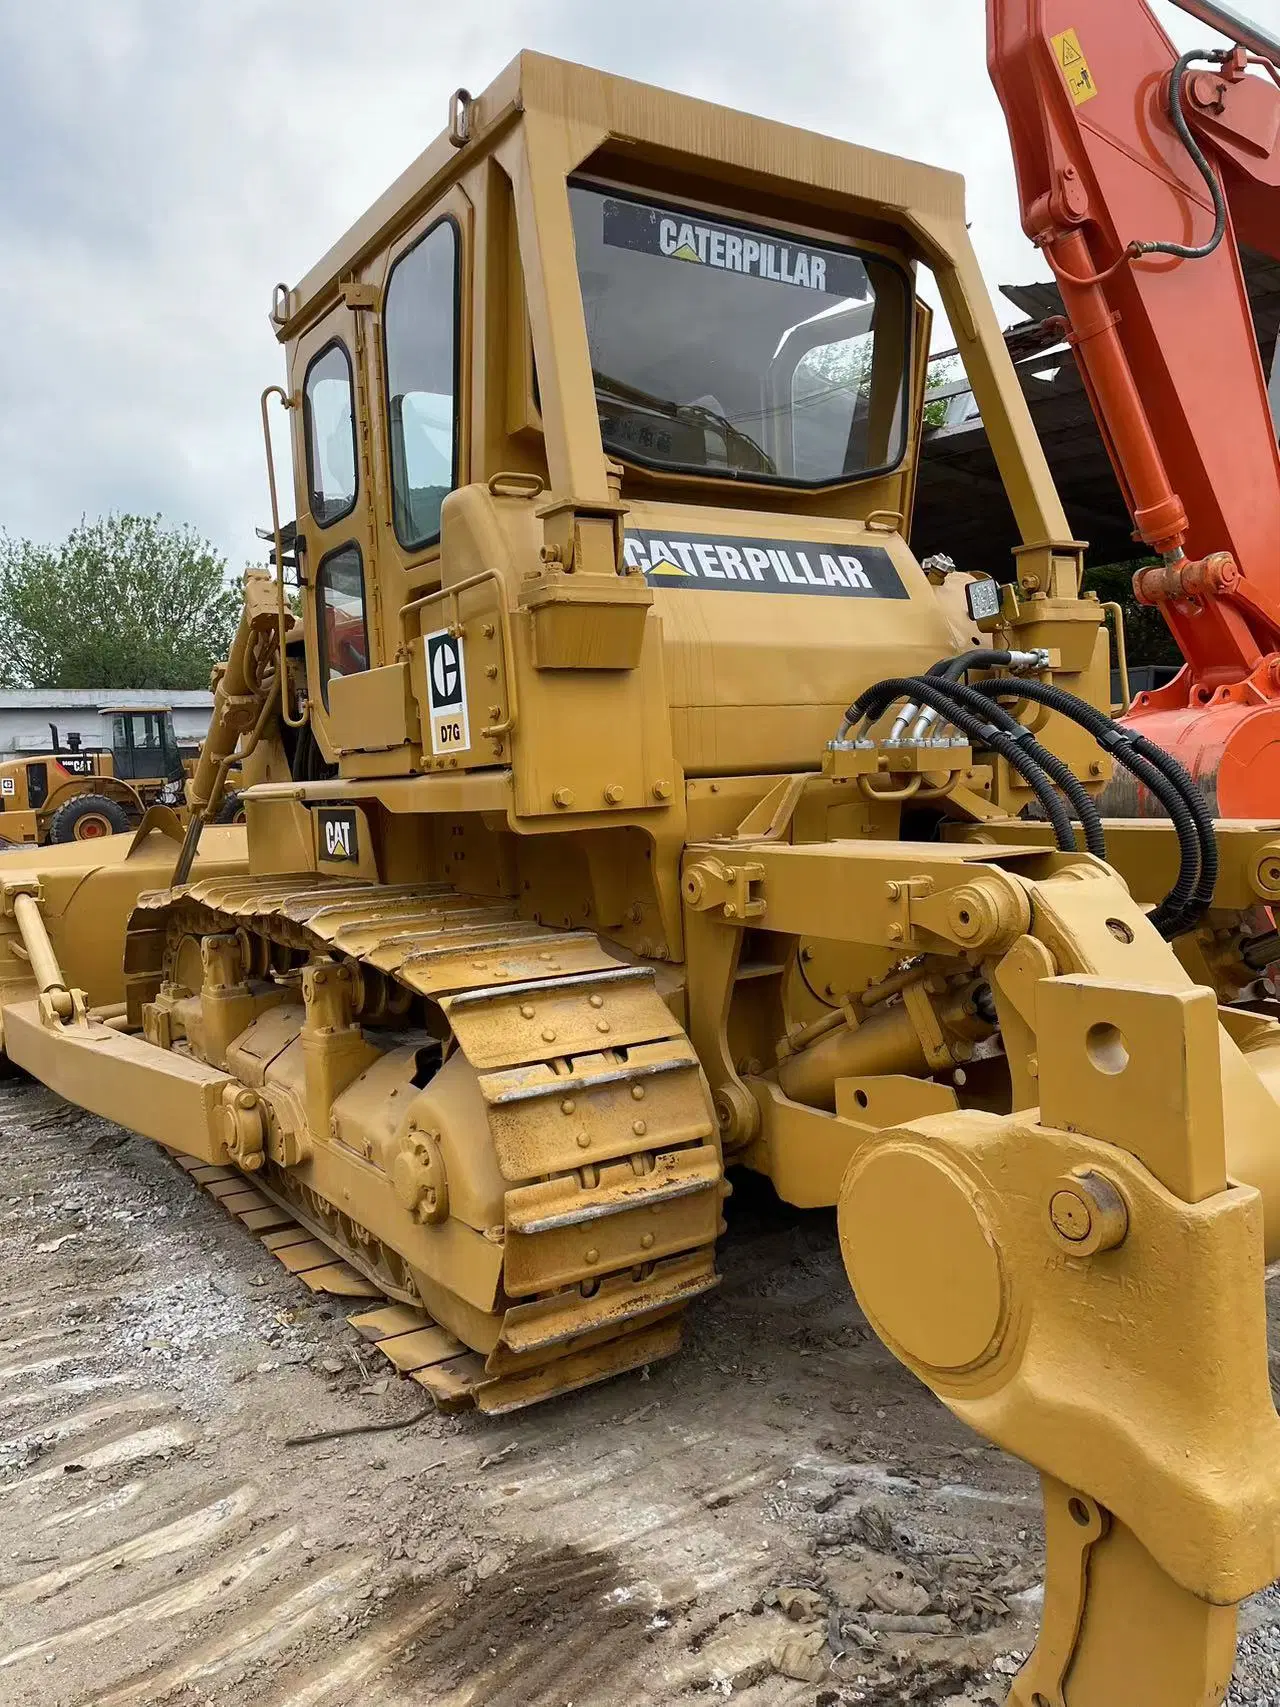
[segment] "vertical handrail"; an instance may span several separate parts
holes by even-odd
[[[1111,615],[1114,629],[1116,664],[1120,679],[1122,703],[1117,714],[1113,707],[1113,715],[1126,715],[1132,704],[1132,699],[1127,658],[1127,643],[1123,608],[1118,602],[1109,601],[1102,604],[1103,611]]]
[[[282,538],[279,518],[277,490],[269,421],[268,406],[271,396],[278,396],[284,409],[292,410],[297,404],[277,383],[266,387],[261,394],[261,410],[270,499],[275,557],[277,595],[278,667],[283,674],[286,657],[286,639],[289,622],[286,606]],[[290,713],[288,693],[282,691],[280,697],[280,715],[289,728],[300,729],[308,722],[305,706],[296,721]]]

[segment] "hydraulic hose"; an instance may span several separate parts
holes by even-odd
[[[1229,56],[1228,51],[1203,49],[1187,52],[1178,59],[1171,75],[1168,106],[1170,122],[1209,190],[1215,214],[1214,232],[1205,244],[1192,246],[1173,241],[1134,240],[1129,242],[1116,260],[1109,266],[1086,277],[1078,277],[1066,271],[1054,257],[1050,245],[1062,233],[1051,233],[1037,240],[1051,269],[1059,280],[1080,287],[1100,285],[1127,263],[1151,255],[1167,255],[1178,259],[1195,260],[1208,258],[1219,248],[1227,232],[1228,208],[1221,184],[1211,164],[1191,129],[1185,113],[1183,80],[1189,67],[1198,62],[1222,65]],[[1264,62],[1278,83],[1280,76],[1268,62]]]
[[[1222,242],[1227,230],[1228,212],[1225,196],[1217,176],[1190,127],[1185,113],[1183,83],[1186,72],[1195,62],[1222,63],[1225,56],[1220,50],[1194,50],[1181,56],[1173,69],[1169,93],[1169,115],[1174,128],[1209,189],[1215,212],[1215,227],[1211,238],[1203,245],[1191,246],[1169,241],[1136,241],[1129,246],[1129,252],[1137,256],[1161,254],[1189,260],[1205,259],[1212,255]]]
[[[864,717],[877,717],[896,699],[907,698],[941,712],[976,743],[1000,754],[1027,783],[1045,811],[1061,851],[1078,852],[1072,820],[1046,771],[1027,750],[1022,736],[1013,736],[989,714],[993,708],[986,705],[980,715],[958,701],[948,689],[930,677],[889,678],[868,688],[849,709],[842,727],[849,727]]]
[[[1179,875],[1172,889],[1152,915],[1152,923],[1169,940],[1195,927],[1213,901],[1219,865],[1213,819],[1191,777],[1174,757],[1133,730],[1123,729],[1092,706],[1052,684],[1008,677],[988,679],[975,685],[973,691],[983,698],[1014,697],[1039,703],[1071,719],[1087,731],[1155,797],[1167,811],[1178,836],[1181,858]]]
[[[999,724],[1013,738],[1019,741],[1034,760],[1068,799],[1083,830],[1087,850],[1100,859],[1107,859],[1105,835],[1101,818],[1093,799],[1067,764],[1036,739],[1033,733],[995,703],[994,698],[942,675],[928,677],[961,704],[966,705],[978,715],[998,716]]]
[[[1016,655],[1007,649],[976,648],[948,659],[941,660],[931,666],[927,673],[928,677],[938,677],[958,682],[968,670],[976,668],[1012,668]]]

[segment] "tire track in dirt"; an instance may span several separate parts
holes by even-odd
[[[730,1692],[747,1707],[811,1707],[817,1688],[779,1675],[773,1660],[791,1625],[771,1592],[791,1583],[836,1596],[866,1550],[850,1537],[863,1506],[883,1507],[893,1534],[909,1529],[926,1555],[1000,1548],[1038,1570],[1035,1478],[980,1446],[869,1338],[847,1291],[830,1218],[784,1211],[753,1187],[731,1199],[724,1289],[692,1313],[688,1348],[676,1361],[512,1418],[431,1418],[404,1431],[289,1450],[286,1436],[412,1414],[422,1403],[412,1384],[385,1380],[341,1314],[306,1292],[155,1149],[91,1118],[60,1124],[57,1100],[30,1086],[0,1086],[0,1532],[0,1698],[6,1707],[145,1707],[213,1701],[240,1707],[664,1707]],[[981,1668],[1031,1636],[1012,1616],[984,1634],[892,1643],[832,1668],[821,1685],[837,1703],[897,1701],[911,1676],[923,1692],[997,1702],[1008,1678]],[[1254,1636],[1256,1678],[1231,1697],[1243,1707],[1271,1700],[1266,1622]]]

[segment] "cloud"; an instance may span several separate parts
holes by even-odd
[[[893,8],[867,0],[659,0],[625,9],[582,0],[383,1],[356,7],[347,0],[94,0],[48,0],[0,8],[0,218],[5,382],[0,393],[0,526],[38,538],[57,538],[82,515],[113,509],[153,511],[196,525],[238,564],[258,554],[252,530],[267,514],[257,398],[283,367],[265,316],[275,280],[295,281],[442,128],[449,92],[461,83],[479,91],[523,45],[893,152],[949,166],[966,174],[975,242],[991,283],[1045,276],[1020,231],[1003,119],[985,73],[983,7],[974,0],[902,0]],[[1209,33],[1165,7],[1179,41],[1197,42]]]

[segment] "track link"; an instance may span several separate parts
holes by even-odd
[[[309,1170],[268,1162],[251,1176],[232,1175],[263,1200],[252,1207],[292,1218],[261,1233],[283,1261],[303,1255],[321,1286],[328,1272],[339,1292],[381,1291],[390,1301],[354,1320],[361,1332],[446,1408],[515,1409],[670,1355],[679,1347],[683,1308],[718,1282],[713,1257],[726,1187],[714,1118],[695,1053],[646,966],[620,964],[591,931],[556,931],[519,918],[513,903],[464,896],[445,886],[378,886],[308,878],[210,879],[189,888],[143,895],[131,922],[125,969],[136,998],[152,999],[182,939],[238,931],[306,956],[347,962],[384,993],[388,982],[433,1003],[476,1076],[502,1186],[501,1269],[497,1308],[477,1345],[468,1345],[434,1319],[415,1281],[408,1251],[360,1224],[309,1184]],[[226,1179],[202,1180],[197,1182],[234,1199]],[[333,1134],[311,1133],[316,1146],[334,1143]]]

